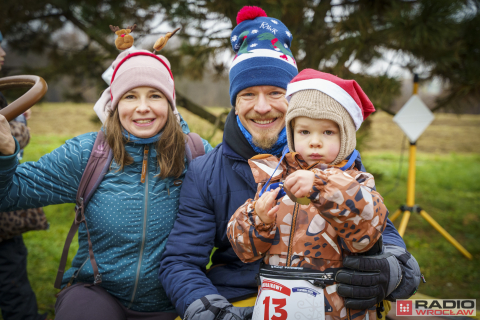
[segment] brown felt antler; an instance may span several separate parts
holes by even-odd
[[[163,49],[168,41],[175,33],[181,29],[180,27],[171,32],[169,32],[164,36],[160,37],[155,43],[153,47],[154,49],[154,53]]]
[[[111,31],[115,33],[117,31],[121,29],[117,26],[113,27],[115,26],[110,25],[109,26],[111,30]]]
[[[130,29],[130,33],[131,32],[135,29],[137,25],[135,24],[131,26],[127,26],[126,29]]]

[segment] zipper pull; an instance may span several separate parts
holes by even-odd
[[[144,152],[142,166],[141,183],[145,183],[146,174],[147,170],[148,160],[148,155],[149,149],[148,145],[145,145],[144,150]]]

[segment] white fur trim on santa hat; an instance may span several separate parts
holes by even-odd
[[[361,109],[355,101],[350,94],[338,85],[330,81],[322,79],[310,79],[306,80],[298,81],[288,84],[286,95],[287,100],[290,101],[291,95],[299,91],[311,89],[317,90],[322,92],[328,95],[334,99],[338,102],[345,108],[352,118],[355,124],[356,130],[359,129],[363,121],[363,114]]]

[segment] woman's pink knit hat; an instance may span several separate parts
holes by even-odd
[[[112,64],[114,71],[111,82],[111,92],[112,108],[116,108],[121,97],[127,92],[137,87],[142,87],[142,86],[155,88],[165,94],[171,105],[173,110],[176,111],[175,96],[174,81],[169,62],[164,56],[154,54],[145,50],[138,50],[133,52],[129,51],[121,52]]]
[[[176,108],[174,80],[169,61],[163,55],[156,55],[146,50],[128,50],[119,54],[112,64],[114,71],[109,88],[104,92],[94,108],[103,123],[107,112],[115,110],[119,101],[125,93],[137,87],[149,87],[154,88],[160,91],[165,95],[169,102],[173,112],[178,117],[178,112]]]

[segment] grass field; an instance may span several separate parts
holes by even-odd
[[[418,141],[416,201],[475,257],[471,262],[466,259],[425,221],[417,215],[412,215],[405,236],[405,241],[410,252],[416,257],[427,280],[420,288],[421,293],[440,298],[480,298],[480,209],[480,142],[480,116],[440,114]],[[33,288],[37,295],[40,311],[47,311],[52,318],[56,291],[53,284],[64,241],[73,218],[73,204],[46,207],[45,211],[51,225],[51,230],[25,233],[24,238],[29,250],[28,272]],[[367,169],[375,175],[379,192],[385,196],[385,203],[392,213],[404,202],[406,193],[407,152],[403,159],[400,181],[395,189],[399,164],[402,134],[388,115],[380,113],[373,116],[370,136],[366,140],[362,155]],[[29,124],[32,135],[30,144],[25,151],[25,161],[34,160],[62,144],[67,139],[85,132],[98,130],[99,124],[88,120],[93,116],[92,105],[56,104],[45,104],[35,108]],[[206,137],[212,134],[213,128],[205,121],[181,109],[180,111],[194,132]],[[210,141],[214,146],[221,141],[222,134],[219,130]],[[78,247],[74,239],[70,252],[70,260]],[[210,109],[215,113],[221,110]]]

